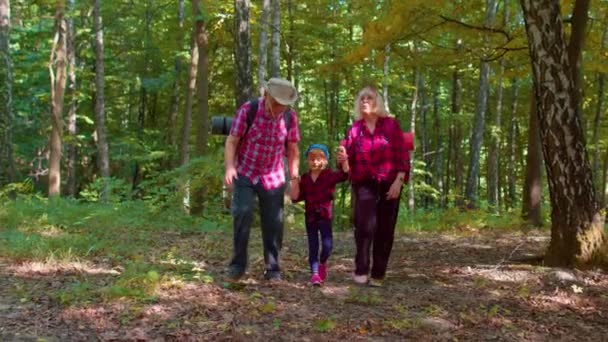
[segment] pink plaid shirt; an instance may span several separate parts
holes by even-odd
[[[354,122],[348,131],[345,138],[340,144],[346,148],[348,156],[350,171],[350,177],[353,184],[371,180],[393,182],[398,172],[405,172],[405,181],[409,179],[410,164],[409,155],[404,136],[398,121],[390,117],[378,117],[373,135],[369,130],[362,119]]]
[[[261,182],[265,190],[277,189],[285,183],[285,175],[284,158],[286,154],[285,147],[285,138],[288,142],[297,143],[300,139],[300,135],[296,113],[292,109],[291,127],[287,133],[283,112],[276,118],[272,118],[265,110],[265,100],[261,97],[258,101],[258,108],[251,126],[245,137],[243,137],[247,129],[247,116],[250,106],[250,102],[244,103],[237,111],[231,127],[230,135],[241,138],[237,152],[237,174],[248,177],[254,185]]]

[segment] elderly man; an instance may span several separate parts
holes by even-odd
[[[258,196],[265,264],[264,277],[268,280],[280,280],[279,253],[283,230],[283,216],[285,177],[284,156],[287,154],[290,181],[297,181],[299,172],[299,154],[298,143],[300,135],[296,113],[288,107],[296,101],[298,96],[296,88],[288,81],[277,78],[271,78],[264,87],[264,95],[255,102],[251,101],[245,103],[238,109],[225,145],[225,183],[229,186],[234,185],[232,205],[233,225],[233,255],[228,270],[228,277],[232,280],[238,280],[244,275],[247,265],[247,251],[251,225],[253,219],[254,195]],[[253,105],[254,113],[250,113]],[[254,117],[248,119],[248,114]]]

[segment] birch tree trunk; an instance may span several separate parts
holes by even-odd
[[[66,35],[67,25],[64,15],[65,8],[60,4],[58,4],[55,19],[55,35],[49,63],[49,68],[51,83],[51,124],[52,128],[50,140],[49,174],[48,195],[51,198],[60,196],[61,180],[61,167],[62,139],[63,121],[62,114],[63,108],[67,70],[66,61]]]
[[[543,151],[548,178],[552,212],[551,241],[545,257],[545,262],[551,266],[583,266],[593,263],[606,243],[604,232],[605,213],[601,212],[595,196],[590,166],[584,142],[584,134],[576,108],[576,92],[563,31],[559,0],[521,0],[526,26],[533,72],[535,93]]]
[[[12,65],[10,51],[10,0],[0,0],[0,187],[15,180],[15,172],[12,148],[12,126],[13,122],[12,101]]]
[[[479,86],[477,96],[475,117],[471,137],[469,160],[469,164],[465,192],[466,206],[471,209],[478,207],[478,183],[480,164],[481,149],[483,141],[483,136],[485,128],[485,118],[486,114],[489,89],[489,82],[490,66],[488,62],[482,59],[480,63],[480,69]],[[496,0],[486,0],[486,14],[484,26],[490,27],[496,12]],[[488,43],[487,34],[484,38],[484,44]]]
[[[106,131],[105,114],[105,83],[104,79],[105,75],[104,64],[104,47],[101,8],[101,0],[94,0],[93,18],[94,22],[95,42],[95,127],[97,138],[97,148],[98,156],[97,160],[98,164],[99,174],[105,180],[101,195],[101,200],[107,200],[108,196],[108,186],[107,181],[110,176],[109,161],[109,150]]]
[[[250,99],[252,92],[252,85],[251,62],[250,53],[251,43],[249,17],[250,17],[250,0],[234,0],[235,10],[235,61],[236,85],[235,92],[236,108]]]
[[[272,25],[271,26],[271,49],[270,72],[270,77],[281,77],[280,66],[280,53],[281,47],[280,43],[281,23],[280,0],[271,0]]]
[[[76,196],[77,186],[76,187],[77,179],[76,173],[77,157],[77,123],[76,116],[78,104],[76,74],[76,58],[75,33],[74,20],[71,14],[67,20],[67,53],[68,75],[68,83],[67,87],[68,91],[69,106],[68,113],[68,133],[70,137],[70,141],[67,145],[67,171],[66,194],[72,197]],[[74,0],[68,0],[68,12],[72,13],[74,9]]]
[[[258,54],[258,75],[257,73],[258,81],[258,87],[260,94],[262,94],[263,84],[266,80],[266,72],[268,56],[268,33],[270,10],[270,0],[263,0],[263,6],[260,21],[260,32]]]

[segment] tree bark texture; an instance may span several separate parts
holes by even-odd
[[[13,123],[12,100],[12,66],[10,50],[10,0],[0,0],[0,187],[15,180],[15,171],[12,146],[12,127]]]
[[[465,191],[465,198],[467,207],[472,209],[478,207],[478,181],[479,177],[481,149],[483,142],[483,136],[485,128],[485,119],[488,99],[490,66],[489,62],[482,59],[480,62],[480,68],[479,85],[477,95],[475,116],[470,141],[469,163]],[[495,0],[486,0],[486,15],[484,23],[486,27],[490,26],[496,13],[496,4]],[[484,43],[488,43],[488,37],[484,36]]]
[[[385,55],[384,54],[383,76],[384,74],[383,83],[383,94],[385,107],[386,111],[390,113],[389,104],[389,98],[388,94],[389,90],[389,75],[390,69],[389,71],[390,63],[390,44],[386,44],[385,47],[384,51]]]
[[[439,112],[439,92],[440,84],[437,80],[433,87],[433,113],[434,121],[433,128],[436,135],[435,151],[434,172],[435,186],[439,193],[439,203],[442,208],[446,206],[446,198],[444,190],[443,177],[443,137],[441,124],[441,120]]]
[[[271,47],[270,70],[270,77],[281,77],[281,73],[280,66],[281,62],[280,57],[281,47],[280,43],[281,27],[281,21],[280,0],[271,0],[271,12],[272,16],[271,33]]]
[[[268,53],[268,32],[270,12],[270,0],[262,0],[263,6],[260,21],[260,32],[258,54],[258,87],[261,94],[262,92],[263,84],[266,80],[267,75]]]
[[[101,9],[101,0],[94,0],[93,18],[94,22],[95,42],[95,127],[97,138],[97,159],[99,176],[105,178],[101,196],[102,200],[106,200],[108,196],[108,187],[107,180],[110,176],[109,159],[109,150],[106,131],[105,100],[105,81],[104,50],[103,31]]]
[[[572,76],[562,24],[559,0],[521,0],[526,26],[533,72],[535,93],[543,151],[548,178],[552,212],[551,242],[544,260],[549,265],[570,266],[584,266],[594,262],[600,251],[605,245],[604,224],[606,215],[601,212],[595,197],[591,171],[584,142],[584,134],[576,108],[574,80]]]
[[[529,120],[528,137],[528,150],[526,158],[525,177],[524,186],[522,190],[523,201],[522,202],[522,218],[532,226],[539,227],[543,225],[541,212],[542,194],[542,153],[539,128],[536,103],[533,95],[531,100]]]
[[[250,15],[250,0],[235,0],[234,4],[235,6],[235,49],[236,85],[235,92],[236,108],[250,99],[252,92],[252,85],[251,62],[250,52],[251,48],[251,40],[249,19]]]
[[[180,156],[180,165],[186,165],[189,161],[189,143],[192,125],[192,111],[194,94],[196,89],[196,84],[198,64],[199,59],[196,38],[198,34],[198,23],[195,21],[193,29],[192,42],[189,71],[188,76],[188,83],[186,95],[184,114],[181,133]]]
[[[62,140],[63,120],[62,115],[67,74],[66,37],[67,25],[64,14],[64,8],[58,4],[55,20],[55,36],[49,66],[51,82],[51,125],[52,127],[50,139],[49,174],[48,197],[59,197],[61,186],[61,168]]]

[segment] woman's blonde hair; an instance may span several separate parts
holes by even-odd
[[[378,92],[376,88],[372,86],[367,86],[360,90],[356,98],[354,105],[354,119],[359,120],[362,118],[360,110],[360,101],[362,97],[368,95],[374,98],[375,105],[372,109],[374,113],[380,117],[385,117],[390,116],[385,107],[384,102],[382,95]]]

